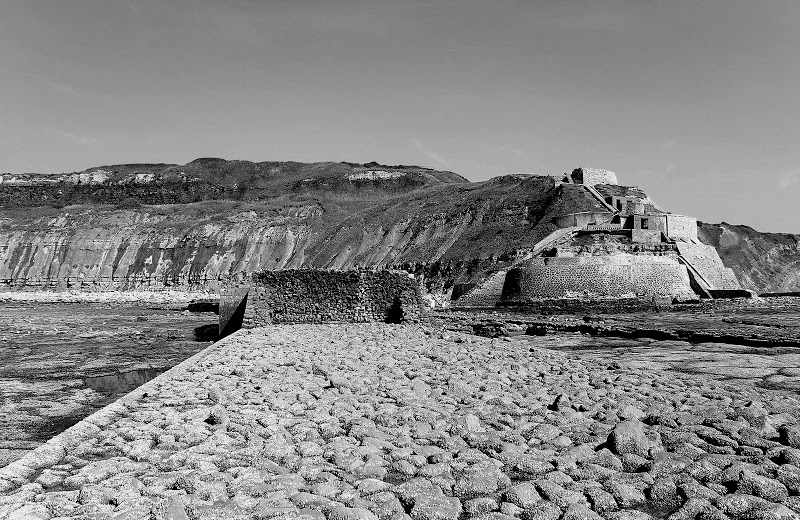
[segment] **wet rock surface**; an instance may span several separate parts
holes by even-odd
[[[342,520],[574,519],[746,519],[799,518],[800,436],[797,399],[770,395],[750,387],[566,355],[535,346],[519,338],[489,339],[420,326],[362,325],[279,326],[237,333],[153,380],[0,472],[0,518],[295,518]]]
[[[634,366],[696,376],[700,379],[713,378],[798,396],[800,392],[800,298],[777,298],[720,300],[691,305],[674,305],[659,311],[614,313],[591,312],[588,307],[583,313],[575,315],[545,315],[506,310],[440,313],[433,318],[433,323],[452,331],[473,333],[490,337],[517,337],[535,346],[579,354],[584,359],[606,363],[621,362]]]
[[[62,293],[61,297],[75,303],[47,303],[31,301],[7,301],[0,304],[0,468],[80,420],[209,345],[211,340],[196,341],[193,330],[197,325],[217,322],[214,313],[184,313],[185,304],[148,303],[137,305],[130,302],[101,301],[92,303]],[[57,298],[59,293],[51,293],[50,298]]]

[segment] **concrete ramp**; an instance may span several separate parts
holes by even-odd
[[[732,269],[725,267],[714,246],[677,241],[676,243],[681,259],[697,277],[704,283],[706,289],[710,291],[736,291],[742,288]]]

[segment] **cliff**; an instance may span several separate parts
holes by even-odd
[[[342,268],[363,266],[400,265],[435,277],[469,277],[474,270],[532,245],[555,229],[553,217],[566,212],[598,209],[598,202],[577,186],[561,185],[549,176],[510,175],[474,184],[453,173],[408,166],[358,165],[343,163],[253,163],[204,159],[184,165],[129,165],[105,167],[60,176],[4,175],[0,190],[0,283],[17,288],[42,288],[121,289],[175,287],[216,289],[220,282],[264,269],[308,267]]]
[[[757,231],[747,226],[723,223],[719,224],[710,224],[698,222],[698,236],[701,241],[716,248],[725,265],[732,268],[743,287],[760,292],[783,292],[800,291],[800,234],[766,233]]]
[[[503,268],[557,228],[553,221],[570,213],[606,211],[603,203],[578,185],[564,184],[549,176],[509,175],[473,184],[455,173],[405,165],[228,161],[220,159],[198,159],[185,165],[153,164],[104,166],[62,175],[0,174],[0,284],[17,289],[66,288],[93,290],[146,288],[217,289],[220,282],[245,277],[258,270],[302,267],[339,268],[383,266],[403,267],[424,276],[430,288],[477,281],[493,270]],[[747,287],[759,290],[798,290],[797,236],[762,234],[741,226],[701,226],[701,240],[715,246]]]

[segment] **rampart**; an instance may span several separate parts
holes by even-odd
[[[554,224],[561,228],[574,227],[586,228],[589,224],[606,222],[611,218],[612,214],[608,211],[587,211],[585,212],[572,213],[557,217],[554,220]]]
[[[599,184],[606,184],[617,185],[618,181],[615,173],[604,169],[588,168],[576,168],[571,174],[571,178],[574,183],[592,186]]]
[[[373,270],[349,270],[337,271],[304,269],[255,272],[249,284],[222,291],[220,305],[220,332],[224,335],[236,330],[240,318],[242,328],[251,328],[274,324],[293,323],[380,322],[413,321],[419,319],[423,308],[421,288],[417,280],[405,271]]]
[[[682,215],[672,214],[664,214],[666,228],[663,230],[667,236],[674,238],[680,238],[691,241],[698,241],[697,230],[697,222],[696,218]]]
[[[680,300],[695,299],[695,294],[691,287],[686,267],[672,257],[660,256],[620,254],[602,257],[578,257],[535,259],[523,267],[509,270],[500,301],[500,305],[519,304],[539,299],[572,297],[579,295],[605,297],[609,296],[616,297],[634,295],[644,297],[670,297]]]

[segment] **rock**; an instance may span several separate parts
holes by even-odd
[[[635,420],[639,421],[647,416],[645,412],[638,408],[629,404],[624,406],[618,411],[617,415],[623,420]]]
[[[511,482],[502,474],[497,467],[491,464],[479,464],[465,471],[463,476],[457,480],[453,488],[453,494],[458,497],[467,499],[494,493]]]
[[[458,520],[462,510],[461,502],[456,498],[432,495],[421,495],[416,499],[410,515],[413,520]]]
[[[510,519],[519,517],[523,511],[523,509],[516,505],[509,502],[502,502],[500,505],[500,513],[506,516]]]
[[[182,498],[177,496],[171,496],[160,503],[154,510],[154,517],[166,520],[190,520],[185,508],[185,504]]]
[[[428,480],[417,478],[396,486],[392,490],[403,504],[407,506],[413,506],[418,498],[422,496],[437,496],[442,494],[441,489],[435,486]]]
[[[756,474],[748,470],[741,471],[741,476],[737,486],[737,493],[753,495],[763,498],[772,502],[779,502],[788,496],[787,488],[779,481]]]
[[[332,510],[327,516],[327,520],[378,520],[378,517],[372,512],[366,509],[357,507],[353,508],[345,507],[340,507]]]
[[[784,424],[779,428],[779,432],[782,440],[791,447],[796,449],[800,449],[800,425],[792,425]]]
[[[6,520],[50,520],[52,517],[51,513],[45,505],[37,503],[28,503],[19,508],[12,511],[3,519]]]
[[[734,518],[739,519],[749,518],[752,512],[766,510],[771,504],[764,499],[750,495],[737,493],[723,496],[718,499],[715,504],[722,512]]]
[[[473,517],[482,515],[498,509],[499,507],[498,499],[491,497],[480,497],[464,501],[463,503],[463,508],[465,513]]]
[[[565,509],[574,504],[580,504],[589,505],[583,494],[575,491],[565,489],[559,485],[553,482],[545,480],[536,480],[535,484],[541,495],[561,508]]]
[[[563,516],[561,520],[604,520],[602,516],[601,516],[584,505],[578,504],[574,504],[569,507]]]
[[[668,517],[671,520],[693,520],[699,516],[706,517],[718,511],[714,508],[710,502],[704,499],[696,498],[691,498],[677,511]]]
[[[638,421],[630,420],[618,423],[608,438],[607,443],[614,453],[620,454],[631,453],[643,457],[647,457],[650,445],[650,443],[644,431],[644,424]]]
[[[503,452],[497,458],[504,463],[506,471],[516,472],[534,476],[545,474],[554,470],[554,465],[550,462],[537,457],[531,454],[521,453],[513,453]]]
[[[606,517],[609,520],[654,520],[654,517],[642,511],[632,510],[626,510],[624,511],[619,511],[611,513]]]
[[[529,482],[524,482],[513,487],[506,491],[506,500],[511,503],[514,504],[523,509],[530,509],[542,499],[536,490],[535,485]]]
[[[647,501],[642,491],[631,485],[617,482],[608,483],[608,489],[618,505],[623,509],[635,509],[642,505]]]
[[[592,507],[592,509],[602,514],[612,512],[618,510],[619,508],[617,503],[611,494],[599,487],[589,487],[584,492],[587,497],[588,497]]]
[[[800,493],[800,468],[790,464],[784,464],[778,469],[777,476],[778,481],[794,494]]]
[[[669,510],[677,509],[681,505],[681,501],[678,495],[677,487],[675,483],[672,479],[665,478],[655,481],[649,490],[650,502],[656,509]]]
[[[559,520],[562,515],[562,510],[557,505],[550,501],[546,500],[542,500],[535,505],[532,509],[526,510],[522,513],[522,520]]]

